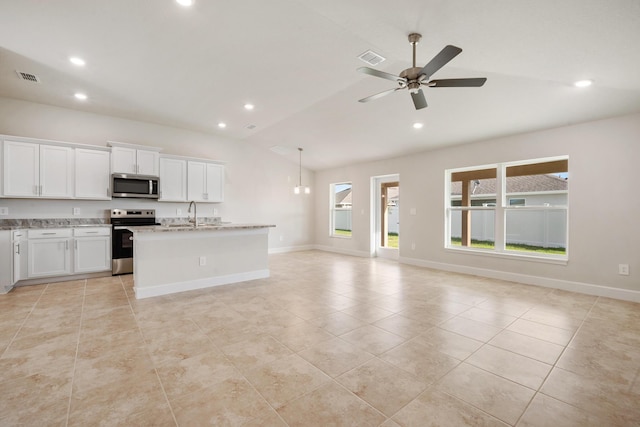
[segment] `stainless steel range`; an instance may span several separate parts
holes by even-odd
[[[157,225],[155,215],[155,209],[134,210],[112,209],[110,213],[110,221],[112,225],[112,275],[127,274],[133,272],[133,232],[126,227],[134,226],[153,225]]]

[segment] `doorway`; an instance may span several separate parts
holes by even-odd
[[[385,258],[395,259],[399,259],[400,221],[399,211],[400,209],[400,186],[399,175],[387,175],[373,178],[373,189],[375,205],[373,211],[375,213],[375,218],[372,236],[374,243],[374,251],[377,256]]]

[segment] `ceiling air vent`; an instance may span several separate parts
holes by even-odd
[[[40,81],[39,77],[34,74],[24,72],[16,70],[16,72],[21,79],[32,82],[39,83],[40,83]]]
[[[359,59],[368,64],[372,66],[375,66],[382,62],[386,59],[380,55],[370,50],[367,51],[358,56]]]

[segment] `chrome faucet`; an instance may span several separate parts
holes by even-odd
[[[194,223],[194,227],[197,227],[198,226],[197,215],[197,205],[195,201],[191,201],[188,208],[188,213],[191,213],[191,208],[193,205],[194,209],[194,215],[193,219],[189,218],[189,222],[193,222]]]

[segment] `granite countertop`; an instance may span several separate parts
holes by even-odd
[[[34,229],[53,228],[89,227],[111,227],[107,219],[97,218],[85,218],[71,219],[61,218],[57,219],[8,219],[0,220],[0,230]]]
[[[135,233],[162,232],[182,232],[205,231],[215,231],[264,228],[275,227],[275,225],[261,224],[235,224],[231,223],[211,224],[203,223],[205,224],[200,224],[195,228],[193,224],[175,223],[170,225],[150,226],[122,226],[122,228],[127,228]]]

